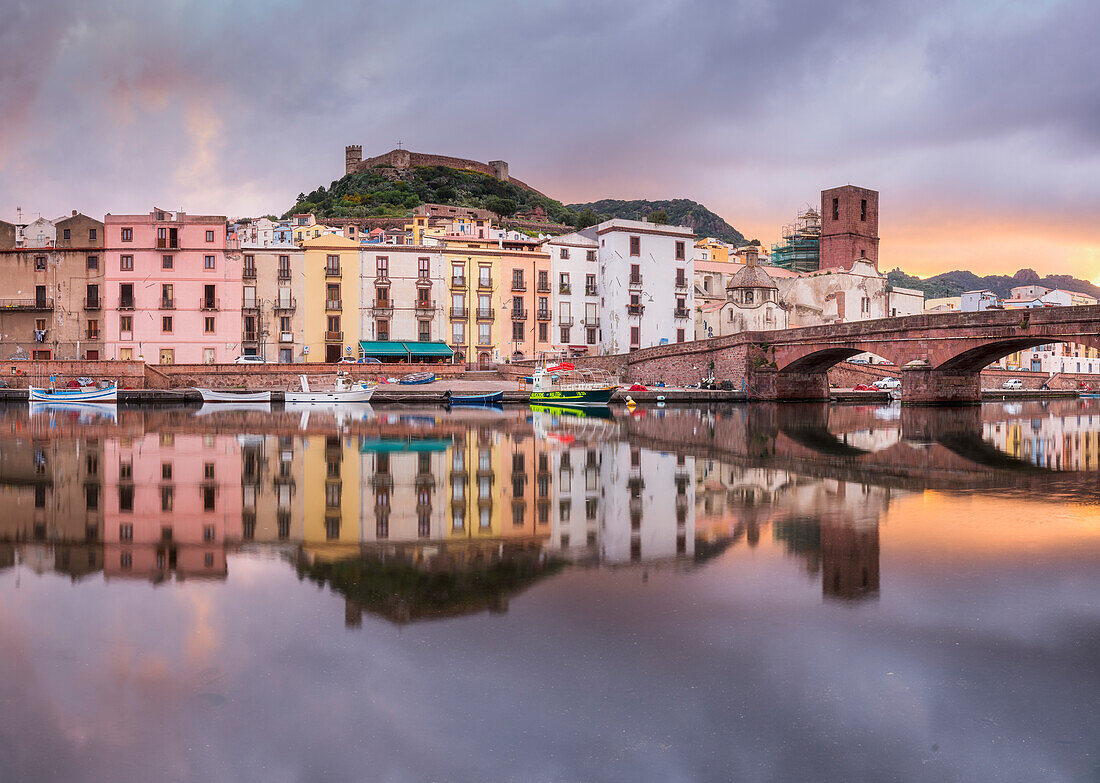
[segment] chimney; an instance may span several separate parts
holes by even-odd
[[[76,209],[72,210],[72,216],[76,216],[77,215],[77,211],[75,210]]]
[[[754,267],[758,265],[758,254],[755,247],[750,247],[745,252],[745,265],[747,266]]]

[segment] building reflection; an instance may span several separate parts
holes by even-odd
[[[1055,480],[1035,467],[1095,471],[1100,418],[1079,407],[983,408],[985,420],[969,412],[905,412],[894,418],[842,408],[822,419],[819,410],[761,406],[725,411],[648,411],[621,418],[589,419],[527,409],[452,414],[430,411],[334,413],[230,412],[198,417],[191,410],[122,411],[115,417],[29,416],[24,406],[0,408],[0,495],[7,512],[0,519],[0,570],[16,567],[80,580],[91,575],[162,583],[228,577],[233,552],[259,550],[275,551],[301,574],[345,596],[347,623],[357,625],[369,613],[397,623],[480,610],[505,611],[512,596],[566,564],[588,568],[696,568],[733,547],[777,546],[799,562],[828,600],[873,598],[880,589],[879,528],[896,497],[926,488],[955,491],[969,486],[1028,486]]]

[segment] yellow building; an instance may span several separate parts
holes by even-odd
[[[695,242],[695,259],[703,261],[727,262],[730,260],[728,246],[723,242],[714,238],[709,237],[705,237]]]
[[[303,315],[303,343],[307,362],[336,362],[343,356],[356,356],[360,337],[360,287],[359,242],[336,235],[322,235],[304,240],[304,288],[298,303]]]
[[[358,554],[361,534],[360,494],[361,476],[358,439],[334,434],[329,436],[311,435],[304,438],[302,451],[303,481],[300,489],[304,514],[303,537],[303,549],[315,556],[332,560]]]

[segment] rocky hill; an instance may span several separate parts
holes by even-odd
[[[687,199],[659,200],[629,200],[606,199],[593,202],[567,205],[568,209],[580,213],[589,210],[601,219],[617,218],[643,220],[652,212],[664,212],[669,224],[691,227],[699,237],[709,236],[738,245],[746,244],[746,238],[718,215],[697,202]]]
[[[961,270],[951,271],[923,279],[908,275],[897,268],[888,273],[888,280],[890,284],[924,291],[926,298],[956,297],[966,291],[988,289],[1003,298],[1008,298],[1012,287],[1035,284],[1050,288],[1057,288],[1100,297],[1100,287],[1068,275],[1051,275],[1041,276],[1033,269],[1021,269],[1011,276],[999,275],[979,276],[969,271]]]

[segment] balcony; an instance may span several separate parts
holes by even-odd
[[[686,308],[678,307],[674,309],[674,318],[679,319],[684,319],[690,317],[690,311]]]
[[[571,284],[561,284],[559,287],[559,293],[567,295],[571,293]]]
[[[477,285],[478,289],[485,290],[492,290],[493,286],[491,278],[479,278]]]
[[[559,326],[566,327],[571,327],[574,323],[574,319],[570,316],[559,316]]]
[[[512,312],[511,317],[513,321],[526,321],[528,317],[528,311],[524,309],[513,309]]]
[[[256,268],[253,266],[244,266],[242,269],[242,279],[254,279],[257,277]]]
[[[542,321],[550,321],[552,316],[550,310],[541,309],[537,311],[537,320]]]
[[[27,298],[25,299],[0,299],[0,310],[21,310],[25,311],[48,310],[54,310],[53,298]]]
[[[372,306],[372,315],[376,317],[392,317],[394,308],[391,300],[385,299],[387,300],[375,300]]]
[[[247,299],[242,299],[242,310],[260,310],[261,300],[254,298],[249,298]]]
[[[175,310],[175,305],[174,298],[168,297],[162,297],[159,303],[159,310]]]
[[[84,298],[84,310],[89,311],[98,311],[102,309],[102,300],[97,297],[95,298]]]
[[[638,304],[630,304],[626,305],[628,315],[635,316],[639,316],[643,314],[644,310],[644,305]]]
[[[642,287],[642,277],[639,273],[638,275],[630,275],[629,280],[629,287]]]
[[[216,311],[220,309],[220,303],[218,299],[212,299],[203,297],[200,301],[200,310],[207,311]]]
[[[520,279],[513,279],[511,285],[511,290],[513,291],[522,292],[526,291],[526,285],[524,281]]]
[[[598,328],[600,324],[600,321],[598,317],[591,317],[584,320],[584,326],[591,328]]]
[[[85,340],[98,341],[100,338],[100,333],[97,331],[87,331],[85,334]]]
[[[43,343],[48,342],[50,329],[33,329],[33,338],[34,342]]]
[[[117,309],[120,311],[133,311],[135,308],[133,299],[122,299],[119,303]]]
[[[598,286],[585,286],[585,296],[598,296]]]
[[[342,300],[338,299],[326,299],[326,310],[331,311],[342,311]]]
[[[289,343],[293,342],[293,332],[280,332],[280,342]]]
[[[288,299],[278,299],[273,302],[273,309],[277,311],[296,311],[296,298],[290,298]]]
[[[325,274],[326,278],[336,278],[341,277],[341,268],[338,266],[326,266],[325,270]]]
[[[542,281],[540,280],[537,285],[537,292],[542,293],[548,293],[551,291],[551,287],[549,281]]]
[[[419,311],[434,311],[436,308],[436,304],[435,300],[430,300],[418,299],[415,304],[415,309]]]
[[[325,342],[343,342],[343,331],[326,331],[325,336]]]
[[[258,337],[257,332],[253,331],[245,331],[242,335],[243,342],[247,342],[254,343],[258,341]]]
[[[158,238],[156,241],[156,249],[178,249],[179,245],[178,240],[174,239]]]
[[[278,270],[277,277],[278,281],[282,282],[291,280],[291,272],[289,268],[281,268]]]
[[[464,277],[451,277],[451,288],[461,288],[465,289],[467,286],[467,279]]]
[[[465,308],[456,308],[452,307],[450,310],[450,318],[456,320],[467,320],[470,312]]]
[[[685,290],[689,287],[686,279],[676,278],[674,285],[675,289],[680,290]]]
[[[476,316],[478,320],[491,320],[494,318],[495,312],[493,308],[478,308],[476,312]]]

